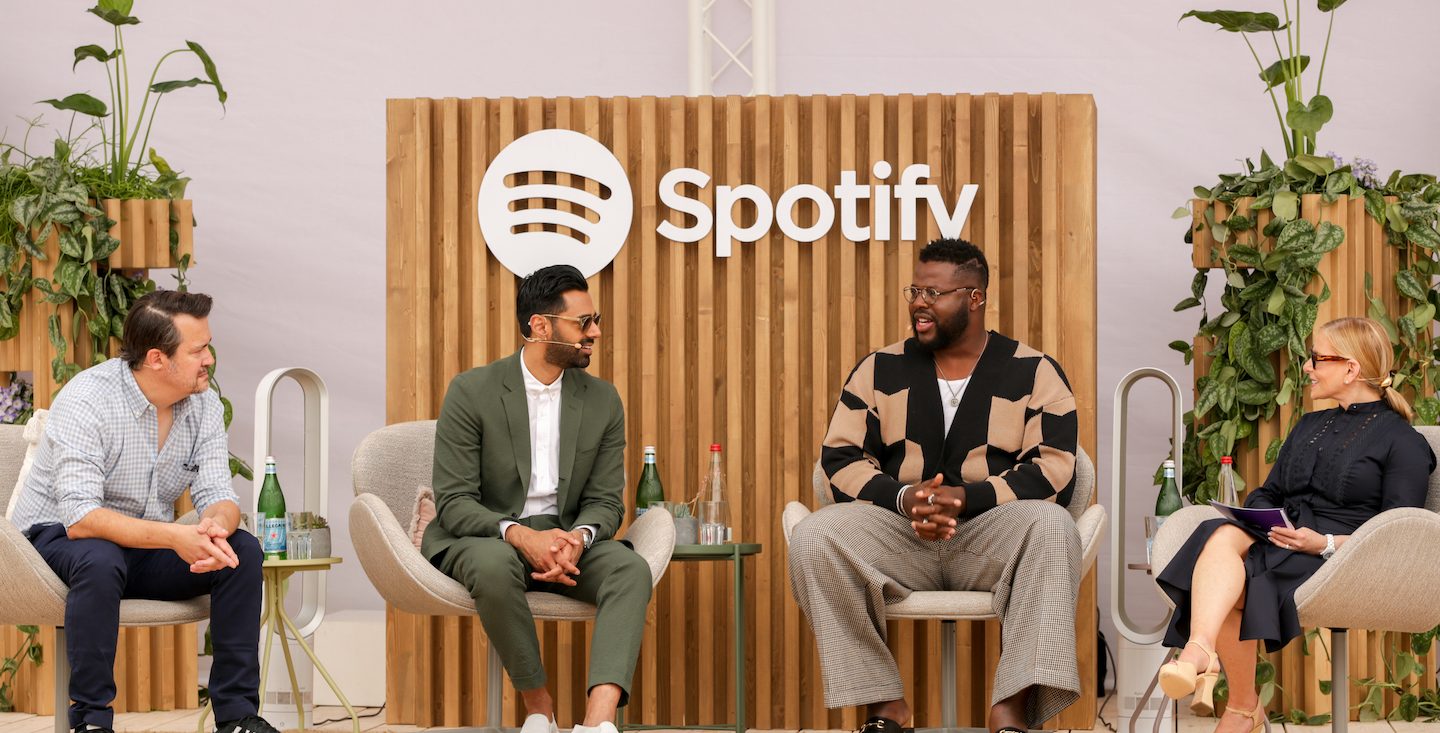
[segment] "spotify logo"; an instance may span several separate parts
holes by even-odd
[[[629,233],[633,211],[632,192],[624,168],[605,146],[580,132],[550,129],[533,132],[514,140],[491,161],[478,191],[477,213],[482,234],[491,253],[512,273],[523,276],[551,264],[571,264],[589,278],[602,270],[617,256]],[[571,176],[567,184],[540,182],[546,172]]]

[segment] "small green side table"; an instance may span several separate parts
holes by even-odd
[[[735,701],[736,719],[733,725],[627,725],[623,722],[624,708],[620,710],[619,730],[653,730],[682,728],[688,730],[732,730],[736,733],[745,733],[746,707],[745,685],[746,677],[745,653],[746,635],[744,615],[743,557],[757,555],[762,551],[761,543],[734,543],[718,545],[702,545],[684,544],[675,546],[671,561],[727,561],[733,563],[733,604],[735,680]]]

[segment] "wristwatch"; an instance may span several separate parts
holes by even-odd
[[[1326,534],[1325,537],[1326,541],[1326,545],[1320,554],[1320,557],[1324,560],[1330,559],[1336,551],[1336,546],[1334,536],[1333,534]]]

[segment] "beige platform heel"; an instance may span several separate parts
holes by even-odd
[[[1232,705],[1226,707],[1225,714],[1234,714],[1249,719],[1252,723],[1251,733],[1258,733],[1263,730],[1269,732],[1269,723],[1268,716],[1258,701],[1251,710],[1242,710]]]
[[[1188,662],[1180,661],[1178,657],[1162,666],[1158,678],[1159,685],[1166,696],[1172,699],[1178,700],[1193,693],[1195,698],[1191,705],[1192,711],[1202,714],[1213,714],[1213,694],[1218,681],[1219,671],[1218,655],[1214,651],[1198,641],[1191,640],[1185,644],[1200,647],[1208,656],[1208,664],[1203,672],[1198,671],[1194,665]]]

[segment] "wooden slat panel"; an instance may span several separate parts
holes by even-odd
[[[607,318],[593,372],[615,384],[627,406],[627,465],[637,465],[641,445],[656,444],[668,499],[690,499],[698,490],[708,443],[723,443],[733,524],[741,539],[763,542],[766,551],[745,564],[749,725],[764,728],[856,727],[856,711],[826,711],[812,635],[791,595],[779,514],[789,500],[811,502],[810,473],[840,385],[861,355],[908,334],[909,323],[897,291],[908,283],[917,248],[940,234],[923,202],[917,208],[915,241],[896,241],[902,216],[895,198],[861,201],[855,224],[873,228],[870,242],[844,240],[838,208],[833,229],[815,243],[795,243],[775,228],[753,243],[736,242],[732,257],[716,258],[714,232],[697,244],[660,240],[653,227],[665,218],[681,226],[692,220],[658,204],[658,177],[676,166],[694,166],[712,175],[710,186],[685,192],[714,207],[716,186],[755,183],[774,199],[797,182],[834,187],[841,171],[856,171],[856,182],[893,186],[908,163],[927,162],[948,206],[968,182],[981,188],[963,233],[985,248],[995,274],[986,313],[989,325],[1051,352],[1065,367],[1082,405],[1082,445],[1095,453],[1095,110],[1088,96],[923,96],[586,99],[391,100],[387,108],[387,420],[432,418],[454,373],[511,353],[520,345],[512,317],[516,279],[485,250],[472,205],[485,166],[508,142],[547,126],[581,130],[610,147],[630,175],[636,206],[630,240],[614,264],[591,279],[592,293]],[[727,722],[733,710],[729,567],[676,563],[659,586],[647,625],[628,718],[678,725]],[[392,611],[387,614],[389,723],[473,726],[483,714],[484,635],[475,619],[433,621]],[[590,628],[542,623],[540,636],[559,710],[582,711]],[[961,723],[983,724],[991,669],[999,652],[997,624],[962,624]],[[937,623],[893,623],[891,640],[908,689],[932,689],[938,681]],[[1094,578],[1084,585],[1077,621],[1081,670],[1094,669]],[[1093,679],[1079,702],[1059,718],[1059,727],[1091,727],[1094,716]],[[929,695],[917,707],[917,724],[935,724],[940,704]],[[517,725],[521,714],[507,682],[503,720]],[[813,223],[816,206],[802,202],[791,212],[801,225]],[[743,226],[756,214],[746,203],[732,212]],[[872,166],[883,159],[892,169],[881,181]]]

